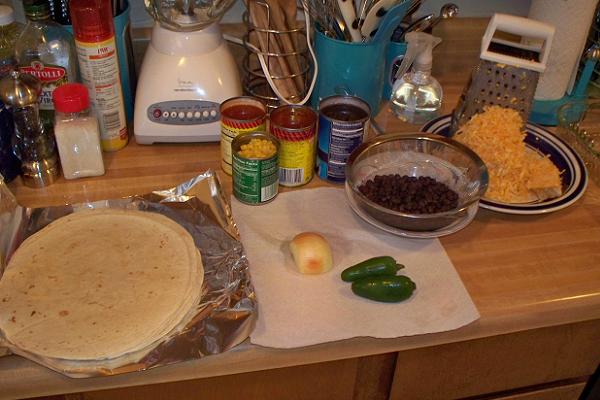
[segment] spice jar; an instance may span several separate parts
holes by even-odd
[[[67,179],[104,175],[105,171],[103,162],[98,121],[95,115],[90,112],[90,102],[87,88],[83,84],[75,83],[69,83],[56,88],[53,92],[53,98],[55,114],[54,132],[64,176]]]
[[[9,75],[0,80],[0,100],[12,108],[15,127],[15,140],[14,153],[21,161],[21,175],[24,185],[32,187],[42,187],[54,182],[59,174],[60,170],[54,138],[45,131],[40,118],[38,102],[42,86],[40,81],[32,75],[12,71]]]

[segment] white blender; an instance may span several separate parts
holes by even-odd
[[[146,9],[155,19],[151,40],[143,60],[136,93],[134,119],[134,132],[137,144],[151,144],[157,142],[207,142],[220,140],[220,118],[219,107],[221,102],[231,97],[240,96],[242,91],[238,68],[220,31],[218,20],[236,0],[145,0]]]

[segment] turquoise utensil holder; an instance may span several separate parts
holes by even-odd
[[[386,50],[385,69],[385,76],[383,92],[383,99],[387,101],[391,98],[392,88],[395,81],[395,76],[401,64],[407,49],[407,42],[390,42]]]
[[[385,53],[389,40],[373,41],[365,43],[347,42],[334,39],[328,37],[316,29],[315,32],[314,47],[319,69],[316,84],[311,99],[312,106],[317,109],[321,99],[334,95],[354,95],[364,100],[370,105],[372,117],[377,114],[380,108],[382,97],[384,81]]]

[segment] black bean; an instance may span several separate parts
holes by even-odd
[[[359,186],[359,191],[370,200],[386,208],[402,212],[423,214],[424,213],[434,213],[452,210],[458,206],[458,194],[451,189],[446,185],[437,181],[430,177],[412,177],[404,175],[394,174],[378,175]]]

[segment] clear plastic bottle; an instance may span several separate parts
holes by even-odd
[[[0,79],[16,67],[15,50],[15,43],[23,29],[22,25],[15,21],[13,9],[9,6],[5,5],[0,5]]]
[[[407,52],[397,73],[398,78],[393,85],[390,107],[396,116],[403,121],[414,124],[422,124],[438,116],[442,105],[443,91],[438,81],[431,75],[432,63],[432,50],[442,40],[422,32],[410,32],[405,36],[408,44]],[[411,72],[406,72],[412,66]]]
[[[54,131],[64,177],[70,179],[103,175],[105,171],[103,162],[98,121],[94,114],[90,112],[90,101],[86,85],[76,83],[64,84],[53,92],[53,100],[55,107],[55,120]]]
[[[32,74],[42,81],[42,92],[40,98],[40,116],[47,132],[51,133],[54,117],[54,107],[52,101],[52,93],[55,88],[69,82],[76,82],[78,78],[78,65],[73,36],[63,27],[50,19],[49,7],[47,0],[23,0],[24,9],[28,22],[18,40],[15,46],[15,52],[20,72]]]

